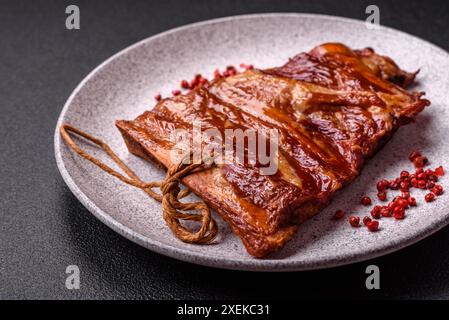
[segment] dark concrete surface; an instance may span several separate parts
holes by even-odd
[[[241,1],[174,1],[97,1],[12,1],[0,1],[0,275],[0,298],[112,299],[203,299],[270,298],[449,298],[449,227],[413,246],[376,260],[328,270],[282,274],[252,273],[218,270],[183,263],[148,251],[119,236],[95,219],[70,192],[59,175],[53,155],[53,135],[57,118],[65,101],[77,84],[96,66],[114,53],[139,40],[166,30],[192,22],[231,15],[264,12],[303,12],[320,13],[364,19],[367,4],[377,4],[381,11],[381,23],[411,33],[449,50],[449,1],[267,1],[263,0]],[[365,267],[373,262],[381,268],[381,290],[369,291],[365,289]],[[65,7],[76,3],[81,9],[81,30],[71,32],[65,28]],[[81,289],[70,291],[65,288],[65,267],[72,264],[79,265],[81,272]]]

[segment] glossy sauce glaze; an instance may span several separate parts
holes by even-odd
[[[408,122],[430,102],[421,98],[422,93],[406,91],[403,87],[412,82],[415,75],[400,70],[391,59],[378,55],[371,49],[353,51],[341,44],[330,43],[319,46],[308,53],[302,53],[289,60],[284,66],[265,70],[250,70],[230,77],[217,79],[204,87],[196,89],[187,94],[161,100],[153,110],[147,112],[128,124],[136,134],[135,139],[157,158],[167,159],[166,155],[173,145],[169,134],[176,129],[185,129],[191,133],[193,122],[200,122],[203,130],[215,127],[224,137],[226,129],[277,130],[279,135],[278,170],[274,175],[261,175],[259,164],[237,163],[219,165],[216,180],[224,179],[218,188],[215,181],[209,181],[215,193],[225,192],[219,188],[231,187],[233,196],[227,198],[211,197],[209,201],[231,225],[236,233],[240,235],[251,254],[261,256],[282,244],[278,241],[270,248],[259,235],[274,235],[282,226],[296,224],[303,221],[328,203],[335,191],[352,181],[358,174],[365,159],[373,154],[378,147],[384,143],[399,126]],[[247,232],[256,234],[247,239]]]

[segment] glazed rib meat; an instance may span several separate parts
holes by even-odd
[[[369,48],[361,50],[352,50],[342,44],[328,43],[319,46],[307,53],[302,53],[292,58],[284,66],[263,70],[251,70],[229,77],[223,77],[185,94],[162,100],[151,110],[131,121],[121,120],[116,122],[131,153],[167,167],[171,166],[170,151],[174,144],[169,135],[176,129],[192,130],[192,122],[200,122],[203,130],[216,127],[221,133],[227,128],[263,130],[276,129],[279,134],[278,171],[273,175],[262,175],[256,165],[234,163],[214,166],[207,170],[190,175],[183,179],[183,183],[221,215],[243,242],[248,252],[255,257],[262,257],[283,247],[286,242],[293,237],[300,224],[327,205],[337,190],[349,183],[358,175],[366,158],[370,157],[381,145],[387,141],[398,127],[409,122],[430,103],[422,97],[423,93],[406,91],[405,87],[414,81],[415,75],[401,70],[390,58],[379,55]]]

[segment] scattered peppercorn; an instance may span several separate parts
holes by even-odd
[[[361,203],[366,206],[367,206],[371,205],[372,201],[371,198],[367,197],[369,196],[364,196],[363,198],[362,196]]]
[[[367,216],[366,215],[363,219],[363,223],[365,226],[373,220]]]
[[[409,172],[407,171],[402,171],[400,174],[400,178],[403,179],[404,179],[408,177],[409,177]]]
[[[370,232],[373,232],[378,231],[379,227],[379,221],[373,220],[366,224],[367,227]]]
[[[383,217],[391,217],[392,213],[391,214],[391,209],[387,208],[389,207],[385,207],[380,211],[382,212],[380,212]]]
[[[376,219],[380,219],[381,215],[381,213],[382,207],[378,205],[376,205],[376,207],[375,205],[371,211],[371,216]]]
[[[380,192],[382,192],[386,190],[389,184],[387,180],[383,179],[384,180],[380,180],[377,184],[377,190]]]
[[[443,187],[441,185],[437,184],[436,183],[432,189],[431,188],[432,193],[436,195],[437,196],[441,195],[443,192]]]
[[[444,169],[442,166],[440,166],[436,168],[434,172],[436,176],[443,176],[445,174]]]
[[[409,206],[408,201],[405,199],[401,198],[396,201],[396,205],[399,206],[404,207],[402,208],[407,209]]]
[[[417,177],[418,180],[426,180],[427,178],[427,174],[423,172],[422,172],[418,174]]]
[[[418,180],[418,188],[422,189],[426,189],[426,186],[427,184],[425,180]]]
[[[387,197],[387,193],[385,192],[379,192],[378,191],[377,196],[379,199],[379,200],[384,201],[386,201]]]
[[[415,167],[420,168],[424,167],[428,162],[428,159],[424,156],[418,156],[420,157],[416,157],[413,161],[413,165],[414,163]]]
[[[182,80],[180,85],[181,87],[181,88],[185,89],[189,89],[190,87],[189,82],[186,80]]]
[[[402,181],[400,184],[400,190],[404,192],[408,191],[410,186],[409,185],[408,181]]]
[[[404,219],[405,215],[405,211],[403,207],[399,206],[398,206],[394,208],[393,213],[393,217],[398,220],[400,220]]]
[[[371,216],[375,219],[380,219],[381,217],[381,212],[380,210],[378,211],[371,211]]]
[[[358,227],[360,223],[360,219],[359,217],[351,216],[349,218],[349,222],[352,227]]]
[[[425,200],[426,202],[430,202],[434,201],[435,197],[436,196],[432,193],[429,193],[425,195]]]

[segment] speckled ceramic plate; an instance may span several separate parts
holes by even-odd
[[[239,239],[219,217],[220,235],[214,244],[202,246],[183,243],[173,236],[163,221],[160,204],[149,198],[141,191],[120,182],[71,152],[61,140],[56,130],[55,149],[58,167],[66,183],[78,199],[99,219],[121,235],[153,251],[185,261],[215,267],[248,270],[280,271],[324,268],[351,263],[386,254],[414,243],[440,229],[449,222],[449,195],[444,195],[431,204],[424,203],[422,193],[415,192],[420,206],[410,211],[406,220],[382,219],[380,232],[370,233],[366,228],[352,229],[347,222],[330,220],[337,207],[362,216],[368,211],[357,202],[363,194],[375,195],[375,183],[381,177],[392,178],[405,168],[412,169],[406,155],[414,148],[421,149],[431,160],[433,165],[445,165],[449,168],[447,134],[449,130],[449,110],[447,106],[449,82],[449,55],[434,45],[407,34],[384,27],[377,30],[366,29],[364,22],[327,16],[304,14],[261,14],[225,18],[190,25],[172,30],[144,40],[120,52],[103,63],[88,75],[73,92],[63,109],[58,122],[58,128],[62,122],[70,123],[107,141],[118,154],[147,181],[163,178],[163,173],[152,164],[130,155],[114,123],[115,119],[132,119],[154,105],[153,97],[157,91],[167,96],[171,89],[178,86],[180,79],[189,78],[196,73],[211,75],[215,68],[243,62],[253,63],[257,67],[279,66],[294,55],[324,42],[342,42],[354,48],[373,47],[380,53],[391,56],[406,70],[421,69],[417,90],[425,90],[433,105],[419,116],[416,123],[401,128],[394,137],[365,167],[360,177],[348,187],[338,194],[330,206],[315,217],[301,226],[297,235],[283,250],[267,259],[254,259],[248,255]],[[84,147],[107,162],[106,156],[85,142]]]

